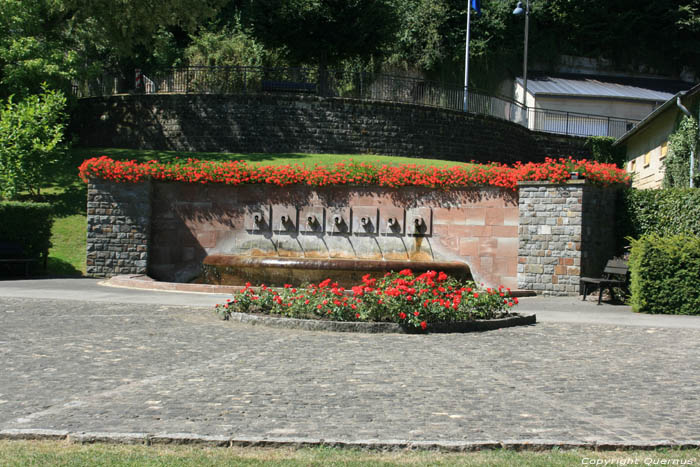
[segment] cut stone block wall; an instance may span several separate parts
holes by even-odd
[[[599,277],[607,260],[615,254],[615,208],[617,189],[605,188],[588,184],[583,180],[572,180],[565,184],[554,184],[547,182],[520,182],[519,187],[519,218],[518,285],[519,289],[532,290],[545,295],[576,295],[579,291],[580,277],[585,276]]]
[[[591,153],[585,146],[586,138],[558,135],[531,131],[521,125],[496,118],[417,105],[298,95],[277,94],[220,95],[197,94],[183,95],[124,95],[101,98],[81,99],[73,113],[72,129],[85,147],[112,147],[188,151],[295,153],[380,154],[420,158],[424,157],[467,162],[471,160],[490,162],[542,161],[545,157],[570,156],[589,158]]]
[[[151,183],[121,184],[97,180],[92,180],[88,185],[87,214],[87,246],[86,271],[88,276],[97,277],[107,277],[118,274],[145,274],[147,271],[149,252],[151,205]]]

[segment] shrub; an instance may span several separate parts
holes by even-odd
[[[590,150],[593,160],[603,163],[609,164],[613,164],[619,168],[624,168],[626,160],[626,151],[624,146],[612,146],[616,139],[612,137],[600,136],[592,136],[586,139],[585,147]]]
[[[621,194],[618,209],[618,245],[625,245],[625,237],[639,238],[644,235],[654,234],[660,236],[669,236],[681,234],[700,236],[700,189],[674,188],[672,189],[644,190],[630,189],[624,190]]]
[[[472,282],[463,283],[441,272],[429,271],[416,277],[411,270],[406,269],[397,273],[390,273],[378,280],[365,275],[362,284],[352,287],[350,294],[329,279],[300,289],[287,285],[279,291],[262,285],[256,289],[249,284],[231,300],[216,306],[216,313],[226,319],[234,312],[261,312],[299,318],[316,318],[345,321],[393,322],[410,327],[426,329],[429,323],[454,322],[493,318],[518,303],[518,299],[509,296],[509,289],[502,288],[481,290]]]
[[[654,235],[646,235],[637,240],[632,240],[632,248],[630,258],[631,286],[631,304],[634,311],[648,313],[679,314],[695,315],[700,313],[700,290],[697,285],[700,277],[700,236],[682,236],[662,237]]]
[[[63,139],[66,100],[61,92],[45,90],[42,95],[32,95],[17,103],[10,97],[4,108],[0,110],[0,195],[8,199],[14,199],[19,191],[26,190],[33,196],[38,195],[40,186],[46,182],[61,161],[61,143]]]
[[[51,206],[46,203],[8,202],[0,202],[0,240],[17,242],[23,245],[25,255],[29,258],[34,258],[38,259],[47,254],[48,250],[51,245],[50,240],[53,221]]]

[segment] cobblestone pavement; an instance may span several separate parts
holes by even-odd
[[[99,432],[183,433],[245,437],[305,437],[348,440],[379,439],[467,441],[548,439],[560,442],[604,439],[625,444],[658,440],[700,440],[700,373],[700,330],[588,324],[551,323],[479,333],[435,335],[384,335],[350,334],[269,328],[219,321],[208,308],[29,299],[0,297],[0,429],[45,429]]]

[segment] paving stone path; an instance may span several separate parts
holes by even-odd
[[[124,433],[193,433],[212,436],[362,440],[367,439],[425,441],[553,440],[557,442],[607,440],[617,444],[671,440],[678,442],[700,439],[700,330],[586,324],[548,323],[481,333],[430,335],[368,335],[267,328],[217,320],[210,308],[128,304],[0,297],[0,430],[35,429]]]

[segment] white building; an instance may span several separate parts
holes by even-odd
[[[560,133],[574,134],[582,136],[605,136],[620,137],[651,112],[672,97],[676,92],[690,88],[692,84],[681,81],[651,78],[631,78],[623,77],[567,74],[536,75],[528,79],[526,104],[528,108],[528,127],[532,129]],[[516,102],[523,102],[523,78],[516,78],[514,93]]]

